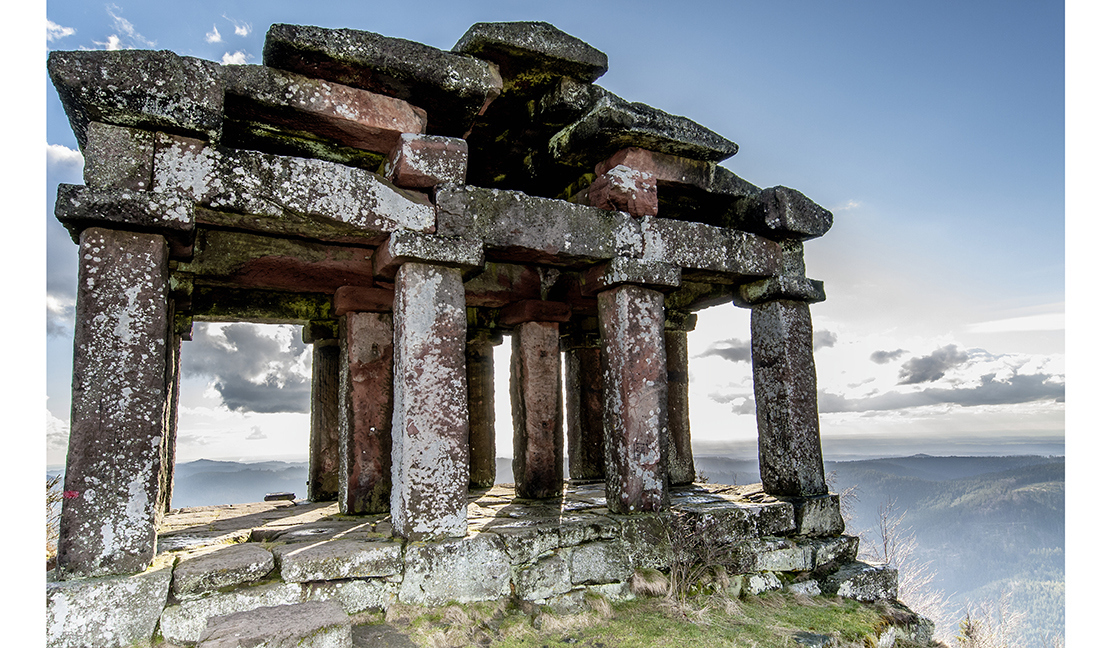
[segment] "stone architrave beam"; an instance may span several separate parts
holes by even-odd
[[[59,536],[58,573],[61,578],[142,572],[154,558],[156,530],[164,510],[159,491],[166,459],[164,438],[170,431],[171,371],[168,344],[171,322],[168,300],[168,248],[164,238],[158,235],[89,228],[81,232],[76,312],[71,427]]]
[[[394,533],[411,540],[445,536],[463,537],[467,530],[466,512],[469,465],[469,429],[465,354],[467,321],[461,269],[418,262],[405,262],[398,268],[395,280],[394,335],[395,358],[391,513]]]
[[[813,357],[813,334],[809,306],[804,302],[776,300],[752,306],[751,319],[753,370],[758,429],[761,478],[765,492],[773,495],[792,496],[824,495],[828,492],[825,481],[818,421],[816,375]]]
[[[604,370],[604,415],[607,507],[615,513],[649,512],[665,510],[669,507],[668,484],[668,408],[663,296],[659,291],[633,284],[623,284],[598,293],[598,312]]]
[[[562,398],[558,322],[546,321],[527,321],[516,325],[513,330],[510,376],[510,389],[514,435],[513,470],[517,497],[533,499],[553,497],[562,494],[563,478],[563,451]]]
[[[689,412],[689,383],[687,333],[695,328],[696,315],[670,311],[665,326],[665,340],[668,390],[668,425],[670,446],[668,456],[669,481],[671,485],[684,485],[693,483],[695,479],[695,468],[692,451]]]
[[[312,382],[311,387],[309,469],[307,499],[315,502],[336,500],[339,495],[340,455],[339,410],[340,348],[336,339],[313,340]]]
[[[392,319],[390,313],[361,313],[349,312],[340,321],[340,356],[339,379],[340,408],[339,435],[339,500],[341,513],[350,514],[382,513],[390,510],[393,406],[393,386],[394,336]]]

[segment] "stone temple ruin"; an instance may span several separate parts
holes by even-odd
[[[589,587],[619,589],[633,568],[666,567],[666,513],[730,528],[721,536],[745,551],[752,574],[808,573],[820,566],[843,577],[805,586],[833,591],[855,582],[862,598],[894,598],[894,573],[854,563],[857,542],[843,533],[837,497],[827,492],[820,447],[809,304],[825,299],[822,283],[806,278],[802,243],[829,230],[833,215],[792,188],[757,188],[720,165],[738,146],[695,122],[623,99],[593,83],[608,69],[605,54],[545,23],[479,23],[449,51],[360,31],[275,24],[267,34],[262,65],[221,65],[164,51],[53,51],[47,65],[85,157],[85,186],[60,185],[55,213],[80,246],[71,424],[57,568],[47,594],[53,645],[68,645],[80,587],[150,573],[157,608],[143,631],[190,643],[221,614],[328,599],[318,587],[373,587],[379,602],[360,607],[344,598],[346,612],[401,601],[471,600],[509,595],[553,604]],[[315,572],[294,559],[293,526],[265,516],[243,535],[220,535],[221,551],[252,549],[270,560],[232,584],[248,586],[279,570],[285,594],[213,608],[230,583],[191,590],[187,576],[202,558],[162,560],[182,546],[159,528],[170,522],[180,349],[195,320],[298,323],[314,351],[308,500],[334,507],[315,518],[332,543],[361,542],[339,561],[358,568],[371,548],[379,552],[370,571]],[[687,338],[699,309],[728,302],[750,310],[762,487],[734,488],[696,485],[687,409]],[[493,347],[510,335],[514,492],[495,486]],[[437,563],[435,547],[455,547],[452,560],[471,554],[486,571],[473,579],[460,563]],[[620,565],[612,576],[582,576],[593,564]],[[436,571],[452,573],[446,593],[435,594]],[[271,553],[257,543],[223,546],[246,539],[279,541]],[[518,514],[535,504],[548,518]]]

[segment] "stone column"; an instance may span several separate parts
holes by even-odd
[[[767,279],[739,286],[734,304],[751,309],[752,352],[755,401],[758,427],[761,479],[766,493],[783,496],[818,496],[827,494],[819,430],[816,376],[813,354],[813,335],[809,304],[825,300],[823,283],[805,278],[802,241],[785,239],[782,243],[784,261],[782,272]]]
[[[494,365],[493,348],[500,340],[500,335],[488,329],[469,329],[466,350],[469,423],[470,469],[470,486],[476,488],[489,488],[495,483],[496,475],[494,388]]]
[[[776,300],[752,306],[751,325],[754,386],[758,428],[761,477],[765,492],[775,495],[794,496],[822,495],[827,493],[818,424],[816,375],[813,357],[812,327],[808,303],[799,301]]]
[[[603,367],[596,327],[591,335],[582,330],[582,326],[573,323],[570,334],[561,338],[561,346],[565,352],[566,394],[566,438],[569,474],[570,480],[583,481],[593,481],[605,479],[605,455],[603,413]]]
[[[393,408],[394,335],[392,318],[389,313],[361,312],[347,312],[340,318],[339,383],[339,500],[341,513],[354,514],[380,513],[390,511]]]
[[[394,533],[411,540],[442,536],[463,537],[467,530],[466,511],[469,476],[469,428],[465,352],[467,327],[462,274],[459,268],[416,262],[402,262],[396,273],[394,312],[395,378],[394,382],[393,449],[391,510]]]
[[[58,574],[61,578],[142,572],[153,561],[156,533],[166,503],[160,500],[160,481],[164,481],[165,437],[169,429],[172,371],[168,342],[171,320],[168,298],[168,245],[161,235],[129,232],[92,227],[80,232],[79,272],[75,321],[71,425],[59,535]]]
[[[563,452],[562,399],[558,323],[530,321],[518,324],[513,328],[510,385],[514,435],[513,470],[517,497],[537,499],[552,497],[562,494],[563,476]]]
[[[182,336],[175,330],[169,337],[168,370],[168,374],[167,429],[162,439],[161,455],[164,459],[160,471],[159,506],[163,513],[168,513],[172,507],[172,500],[176,454],[177,418],[180,389],[180,355]]]
[[[684,485],[693,483],[695,479],[695,469],[691,444],[689,413],[689,384],[687,335],[695,326],[697,316],[681,311],[668,311],[665,324],[665,338],[668,390],[668,424],[670,445],[668,466],[670,485]]]
[[[625,284],[598,293],[598,307],[604,375],[604,410],[607,506],[615,513],[662,511],[668,509],[668,406],[663,296],[661,292],[642,286]]]
[[[340,349],[338,339],[312,339],[313,351],[310,421],[308,500],[316,502],[337,500],[340,492],[339,479],[341,473],[339,418]]]

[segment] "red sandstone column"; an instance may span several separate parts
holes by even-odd
[[[605,476],[605,455],[603,413],[603,369],[601,351],[596,340],[593,345],[571,342],[565,345],[567,431],[567,450],[570,479],[587,481],[602,480]]]
[[[400,265],[395,278],[394,327],[395,362],[391,515],[395,534],[411,540],[441,536],[462,537],[467,533],[466,511],[469,467],[469,436],[465,352],[467,322],[461,269],[415,262],[405,262]]]
[[[168,299],[168,248],[163,236],[88,227],[80,236],[73,370],[71,426],[59,536],[58,574],[62,577],[91,576],[140,572],[149,566],[155,551],[156,530],[164,509],[159,492],[165,448],[164,437],[168,433],[171,371],[167,341],[171,332]]]
[[[689,413],[689,383],[687,333],[694,328],[697,316],[681,311],[668,311],[665,326],[665,334],[668,389],[668,422],[670,446],[668,455],[669,479],[671,485],[685,485],[695,481],[695,469],[691,444]]]
[[[615,514],[666,510],[669,506],[667,454],[668,414],[667,380],[664,335],[663,293],[643,286],[623,284],[598,293],[598,310],[603,358],[605,367],[604,384],[607,505]]]
[[[559,340],[559,324],[555,322],[528,321],[516,325],[513,331],[510,385],[514,432],[514,447],[513,470],[517,497],[536,499],[552,497],[562,494],[563,478],[563,448],[562,407]]]
[[[175,332],[169,336],[169,349],[167,374],[168,378],[167,411],[167,431],[163,436],[160,450],[163,460],[160,470],[159,507],[164,513],[168,513],[172,507],[172,499],[176,451],[177,417],[180,388],[180,352],[182,337]]]
[[[309,473],[307,499],[316,502],[337,500],[340,492],[339,479],[341,469],[340,454],[339,392],[340,372],[340,347],[337,339],[313,340],[313,353],[310,422]]]
[[[390,511],[392,441],[394,336],[392,318],[389,313],[347,312],[340,320],[339,387],[340,400],[339,435],[339,492],[340,512],[350,514],[380,513]]]
[[[496,335],[487,329],[469,330],[466,351],[469,420],[470,472],[470,487],[488,488],[494,485],[496,475],[494,388],[494,367],[493,348],[495,344]]]
[[[753,305],[751,318],[753,370],[758,429],[761,477],[764,489],[769,494],[791,496],[823,495],[827,494],[818,425],[816,374],[813,356],[812,325],[808,303],[800,301],[777,300]]]

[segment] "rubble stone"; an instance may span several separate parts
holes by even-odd
[[[209,618],[265,607],[298,603],[302,601],[302,587],[297,583],[272,583],[253,587],[239,588],[231,591],[173,605],[167,606],[159,619],[159,629],[165,642],[172,644],[194,644],[199,641],[205,630]]]
[[[467,140],[440,136],[405,133],[400,136],[386,164],[384,175],[392,182],[399,186],[411,188],[431,188],[441,184],[463,184],[466,179],[468,155]]]
[[[282,578],[287,583],[391,576],[402,573],[402,545],[397,542],[336,538],[324,542],[316,540],[296,543],[275,545],[273,549]]]
[[[161,558],[147,571],[137,574],[65,581],[46,581],[46,628],[47,645],[51,648],[82,648],[86,646],[150,646],[154,632],[169,592],[172,574],[172,559]]]
[[[206,628],[197,645],[202,648],[352,648],[352,634],[350,622],[339,603],[313,601],[303,603],[261,608],[215,617],[209,620]]]
[[[225,546],[213,551],[182,559],[173,570],[172,592],[180,600],[195,599],[223,588],[249,583],[264,578],[275,566],[273,554],[256,543],[242,543]]]
[[[885,565],[874,565],[863,562],[853,562],[842,567],[822,582],[822,592],[866,602],[881,600],[895,601],[898,597],[898,573],[895,568]]]
[[[441,605],[449,601],[468,602],[496,599],[510,594],[510,562],[500,539],[497,535],[485,534],[463,538],[411,544],[406,548],[404,576],[398,598],[403,603],[427,605]]]

